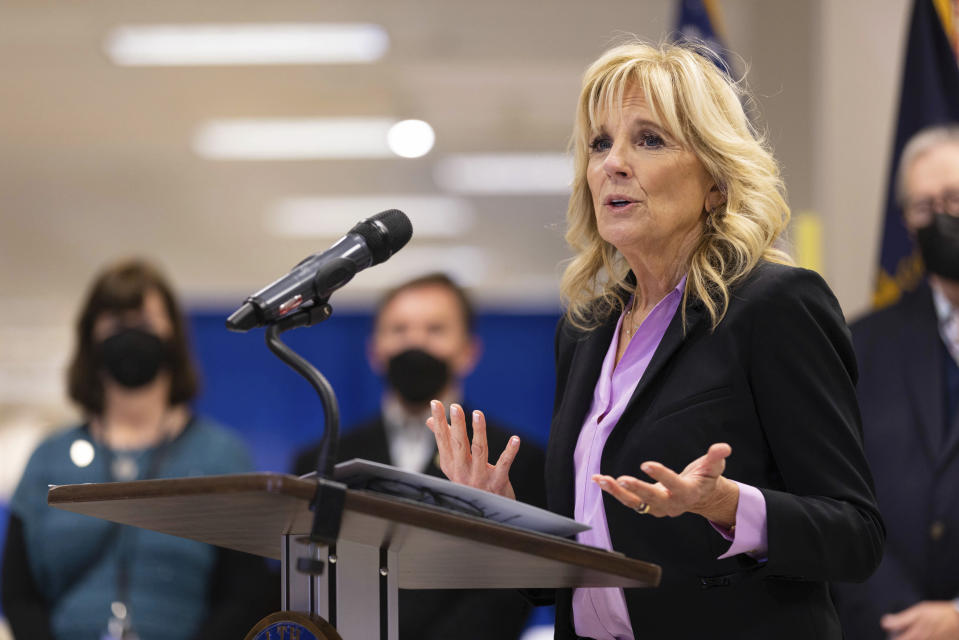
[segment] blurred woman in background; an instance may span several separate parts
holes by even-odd
[[[76,346],[68,370],[68,393],[84,412],[83,423],[48,437],[33,453],[13,497],[3,561],[2,586],[3,608],[17,640],[55,640],[241,638],[261,615],[258,592],[264,582],[262,559],[155,532],[120,525],[46,506],[48,485],[125,481],[252,471],[251,460],[242,442],[228,430],[193,414],[188,403],[196,396],[198,379],[190,354],[184,318],[169,285],[155,267],[138,259],[110,265],[93,281],[76,325]]]

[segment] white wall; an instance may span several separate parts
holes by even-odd
[[[821,220],[823,240],[823,274],[836,293],[849,319],[869,309],[877,259],[889,160],[897,114],[902,59],[912,0],[724,0],[722,4],[729,28],[729,42],[751,65],[747,78],[761,108],[762,119],[782,167],[794,215],[809,212]]]
[[[827,276],[849,317],[869,309],[872,283],[877,262],[889,164],[897,115],[904,45],[912,2],[908,0],[819,0],[818,36],[810,45],[809,54],[816,60],[815,127],[808,139],[814,150],[814,202],[824,221]]]

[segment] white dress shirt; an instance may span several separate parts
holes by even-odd
[[[932,281],[931,286],[937,315],[939,322],[939,330],[941,338],[955,361],[959,365],[959,309],[952,305],[940,288]]]
[[[426,426],[426,421],[430,416],[429,407],[417,412],[409,412],[394,393],[386,393],[382,403],[382,416],[389,446],[391,464],[403,470],[420,473],[425,471],[437,451],[434,436]],[[448,412],[451,403],[460,401],[455,397],[441,398]]]

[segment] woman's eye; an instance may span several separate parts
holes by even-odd
[[[659,148],[665,145],[663,138],[659,135],[654,133],[644,133],[641,137],[642,145],[649,148]]]
[[[589,146],[592,152],[600,152],[609,150],[611,147],[611,142],[609,138],[605,137],[597,137],[591,142]]]

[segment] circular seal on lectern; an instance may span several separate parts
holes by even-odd
[[[290,611],[281,611],[269,615],[260,620],[247,634],[244,640],[342,640],[336,629],[320,616],[313,616],[302,613]]]

